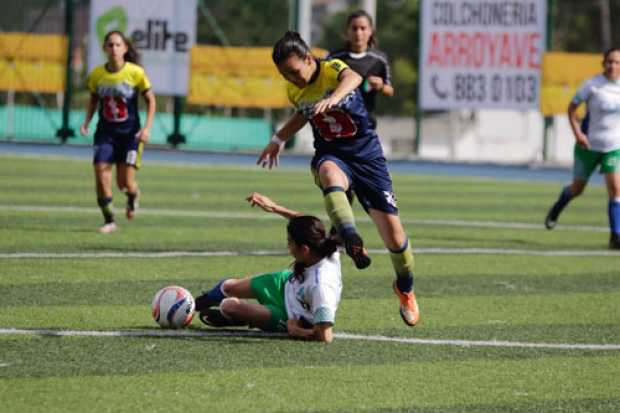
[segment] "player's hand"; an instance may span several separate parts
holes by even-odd
[[[384,82],[382,78],[378,76],[369,76],[367,79],[368,83],[373,90],[381,91],[382,90],[384,86]]]
[[[277,205],[276,203],[266,196],[261,194],[257,192],[252,192],[246,199],[252,207],[258,206],[266,212],[270,213],[275,212]]]
[[[146,143],[149,140],[150,136],[150,129],[148,128],[142,128],[137,132],[135,136],[142,142]]]
[[[88,124],[89,123],[85,122],[80,126],[80,132],[82,136],[87,136],[88,134]]]
[[[257,161],[257,165],[261,165],[263,168],[267,166],[271,169],[275,166],[277,167],[279,164],[279,155],[283,148],[284,144],[279,144],[274,142],[270,142],[264,149],[259,157]]]
[[[330,96],[326,98],[321,100],[315,104],[314,109],[314,115],[315,115],[326,112],[328,110],[334,108],[332,107],[336,107],[339,101]]]
[[[584,134],[580,132],[576,134],[576,138],[578,145],[585,149],[589,149],[590,145],[589,146],[589,141],[587,135]]]

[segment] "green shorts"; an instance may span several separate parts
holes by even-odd
[[[620,172],[620,150],[615,150],[608,152],[601,152],[585,149],[576,143],[574,150],[574,157],[573,178],[579,180],[588,181],[591,175],[598,165],[600,165],[599,173],[603,174]]]
[[[255,276],[250,280],[250,286],[253,293],[260,304],[268,308],[272,314],[266,329],[268,331],[278,331],[283,332],[287,331],[287,324],[288,316],[286,310],[284,294],[285,292],[285,284],[292,272],[288,269],[277,272],[263,274]]]

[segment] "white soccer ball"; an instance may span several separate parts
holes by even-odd
[[[188,325],[192,320],[194,313],[195,305],[194,298],[188,290],[178,286],[168,286],[158,291],[152,302],[152,315],[154,320],[163,328],[182,328]]]

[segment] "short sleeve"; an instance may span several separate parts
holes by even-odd
[[[341,72],[348,68],[348,65],[340,59],[334,59],[326,61],[325,69],[327,77],[331,79],[337,80]]]
[[[587,101],[591,93],[591,89],[592,79],[588,79],[580,85],[572,99],[570,103],[577,105],[585,101]]]
[[[144,92],[150,89],[151,89],[151,84],[145,72],[141,67],[140,70],[137,71],[136,76],[136,85],[137,89],[141,92]]]
[[[310,309],[313,315],[313,324],[326,323],[334,324],[338,300],[338,293],[331,285],[316,285],[310,292]]]

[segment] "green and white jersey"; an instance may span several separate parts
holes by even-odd
[[[295,277],[291,277],[285,286],[285,302],[288,318],[298,320],[302,317],[313,324],[322,323],[329,323],[334,324],[336,311],[341,297],[342,283],[341,276],[340,253],[336,251],[334,254],[305,269],[303,282]]]
[[[573,104],[578,104],[585,101],[590,118],[587,134],[590,145],[590,149],[599,152],[609,152],[615,150],[620,149],[620,81],[611,81],[601,74],[587,80],[580,86],[572,100]]]

